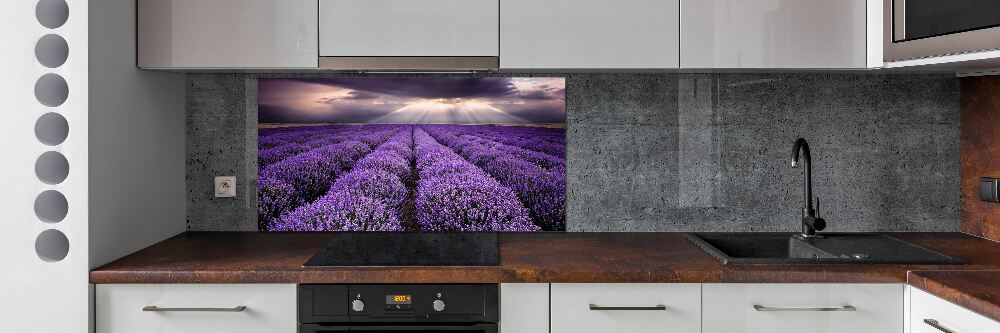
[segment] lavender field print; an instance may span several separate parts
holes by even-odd
[[[565,231],[565,164],[565,78],[451,77],[356,77],[344,78],[259,79],[258,86],[258,214],[260,231]]]

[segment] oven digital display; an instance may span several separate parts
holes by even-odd
[[[407,305],[412,304],[412,295],[386,295],[386,304],[391,305]]]

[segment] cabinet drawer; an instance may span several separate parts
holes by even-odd
[[[291,284],[249,285],[173,285],[145,284],[103,284],[96,286],[96,327],[98,333],[215,333],[219,332],[262,333],[294,333],[296,329],[296,287]],[[150,311],[145,307],[155,306],[159,311]],[[231,311],[240,306],[245,307],[242,311]]]
[[[696,333],[700,331],[701,301],[699,284],[551,284],[551,333],[587,332],[627,332],[634,333],[653,332]]]
[[[955,333],[1000,333],[1000,323],[932,295],[916,288],[910,288],[910,308],[909,325],[911,329],[910,333],[941,333],[945,330]],[[924,320],[930,320],[937,325],[939,329]]]
[[[703,284],[703,325],[705,333],[771,333],[790,332],[805,333],[809,332],[824,333],[840,332],[861,333],[903,333],[903,302],[905,290],[902,284]]]

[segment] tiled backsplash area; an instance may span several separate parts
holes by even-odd
[[[830,224],[828,231],[957,231],[959,227],[959,80],[951,75],[925,75],[832,73],[769,74],[567,74],[567,174],[567,231],[797,231],[802,201],[802,170],[790,168],[791,144],[799,136],[807,138],[813,150],[814,192],[821,200],[821,214]],[[260,74],[190,74],[187,80],[188,144],[188,225],[190,230],[256,230],[256,79]],[[213,198],[212,177],[220,175],[237,175],[237,198]]]

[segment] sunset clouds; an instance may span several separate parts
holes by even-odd
[[[471,124],[480,123],[563,123],[565,119],[565,78],[447,77],[413,77],[401,78],[379,77],[260,79],[258,94],[259,123],[384,123],[407,124],[434,123]]]

